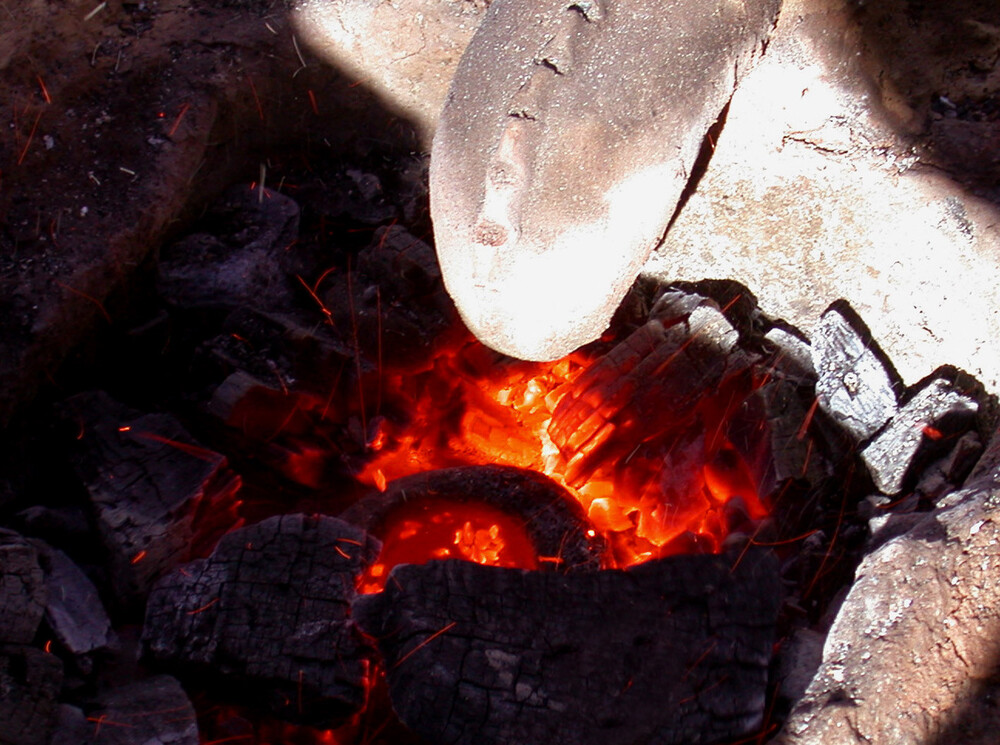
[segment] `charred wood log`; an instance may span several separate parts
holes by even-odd
[[[240,690],[282,718],[323,727],[334,727],[363,707],[371,650],[348,616],[357,578],[378,554],[379,543],[355,526],[324,516],[286,515],[226,534],[210,558],[194,561],[163,578],[150,594],[143,634],[144,655],[184,675],[206,675],[223,680],[226,690]]]
[[[205,218],[202,232],[192,234],[164,249],[158,268],[157,288],[166,301],[183,308],[214,307],[233,308],[243,306],[267,308],[284,306],[292,296],[290,278],[282,269],[286,250],[297,239],[299,207],[291,198],[268,189],[265,199],[263,184],[258,191],[244,184],[231,188],[209,211]]]
[[[73,460],[76,472],[90,494],[101,536],[110,556],[113,588],[124,603],[144,596],[156,578],[179,563],[207,553],[222,534],[236,522],[236,495],[241,485],[240,477],[229,469],[226,457],[198,445],[172,416],[165,414],[143,414],[125,407],[101,391],[77,394],[66,402],[65,413],[78,426],[78,447]]]
[[[534,471],[502,466],[472,466],[436,470],[398,479],[388,484],[385,492],[376,492],[354,504],[339,517],[379,536],[386,520],[395,508],[429,497],[463,504],[473,502],[483,503],[513,516],[522,522],[539,556],[549,557],[556,560],[542,565],[562,571],[574,571],[600,568],[605,546],[601,537],[586,535],[590,524],[581,505],[563,488],[549,478]]]
[[[761,723],[775,619],[780,601],[776,562],[770,554],[753,548],[743,556],[681,556],[658,560],[631,569],[565,575],[488,567],[457,560],[396,567],[383,593],[360,597],[354,604],[354,616],[365,631],[376,637],[384,658],[393,705],[403,722],[427,741],[454,744],[574,744],[707,743],[746,735]]]
[[[37,550],[23,537],[12,531],[0,529],[0,643],[17,644],[29,644],[33,639],[44,612],[46,597],[43,571],[39,564]]]
[[[846,301],[837,301],[826,310],[813,332],[812,343],[814,366],[818,377],[816,391],[820,408],[837,422],[859,443],[867,441],[895,415],[903,384],[888,358],[873,339],[869,329]]]
[[[21,645],[0,645],[0,742],[4,745],[46,745],[53,722],[57,698],[63,682],[63,666],[56,656],[35,648]]]
[[[636,443],[670,430],[682,430],[690,425],[699,404],[718,390],[721,384],[749,368],[753,358],[738,346],[738,334],[714,302],[700,296],[670,291],[658,301],[649,321],[585,371],[572,385],[557,405],[548,433],[569,463],[569,483],[580,483],[593,471],[596,462],[628,453]]]
[[[985,396],[981,386],[969,376],[952,368],[945,367],[938,370],[907,393],[907,399],[889,422],[864,449],[861,454],[877,488],[884,494],[893,495],[900,493],[907,484],[911,484],[918,471],[932,459],[943,454],[960,436],[974,428]]]

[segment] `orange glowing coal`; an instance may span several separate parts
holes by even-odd
[[[666,407],[654,406],[629,377],[623,383],[601,380],[606,374],[597,361],[580,351],[554,363],[529,363],[505,358],[474,342],[436,359],[430,370],[384,374],[379,384],[389,413],[368,424],[373,457],[357,477],[364,483],[383,490],[387,481],[424,471],[460,465],[499,464],[537,470],[561,484],[584,506],[592,523],[610,542],[613,565],[624,566],[675,553],[718,551],[731,526],[725,505],[738,496],[742,514],[755,521],[768,513],[758,495],[750,468],[725,435],[728,419],[754,390],[749,374],[732,376],[680,415]],[[447,556],[504,566],[535,567],[525,532],[512,520],[485,510],[469,516],[449,508],[437,513],[430,509],[400,515],[383,535],[383,555],[362,584],[371,591],[394,564]]]
[[[408,503],[392,512],[382,530],[383,549],[377,562],[370,566],[359,585],[359,591],[365,593],[382,591],[390,568],[402,563],[420,563],[432,559],[459,558],[490,566],[537,568],[537,558],[531,541],[523,527],[516,519],[497,509],[481,503],[460,503],[431,497]]]

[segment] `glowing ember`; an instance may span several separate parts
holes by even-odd
[[[416,374],[394,374],[381,382],[387,398],[404,414],[380,418],[373,440],[380,446],[358,477],[362,482],[384,490],[386,481],[436,468],[463,465],[502,464],[540,471],[566,487],[583,505],[596,528],[610,540],[616,565],[628,565],[665,555],[694,551],[717,551],[729,531],[723,508],[732,497],[740,497],[750,520],[767,515],[747,465],[725,437],[727,420],[754,389],[748,375],[734,376],[677,420],[670,408],[647,405],[627,378],[600,387],[603,367],[579,352],[553,363],[527,363],[500,357],[475,342],[437,359],[432,370]],[[448,527],[427,540],[424,556],[461,556],[481,563],[526,566],[501,560],[510,542],[508,528],[501,526],[493,536],[491,524],[449,517]],[[403,538],[387,535],[385,552],[394,551],[393,542]]]
[[[461,503],[431,498],[417,500],[393,511],[380,533],[384,546],[377,562],[371,566],[359,584],[359,590],[365,594],[382,590],[390,570],[400,563],[422,563],[431,559],[459,558],[493,566],[537,568],[534,546],[524,529],[513,517],[487,505],[476,503]]]

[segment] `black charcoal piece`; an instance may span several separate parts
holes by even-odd
[[[127,683],[100,692],[88,699],[82,708],[65,704],[58,707],[50,745],[178,745],[197,745],[200,741],[195,711],[187,695],[176,679],[165,675],[155,675],[148,678]]]
[[[393,706],[404,723],[427,741],[462,745],[625,745],[714,742],[750,735],[762,722],[776,616],[781,598],[775,558],[753,548],[744,555],[680,556],[657,560],[629,569],[566,574],[495,568],[454,560],[396,567],[381,594],[358,597],[353,606],[357,623],[377,640],[384,659]]]
[[[321,727],[336,727],[364,705],[371,650],[356,629],[349,615],[357,578],[378,554],[380,543],[359,529],[333,517],[296,515],[279,516],[227,534],[209,558],[192,562],[163,578],[150,594],[143,634],[144,655],[176,671],[180,677],[210,675],[223,681],[218,690],[239,690],[280,717]]]
[[[253,189],[247,184],[231,188],[208,212],[202,223],[202,231],[188,236],[163,250],[158,267],[157,288],[168,302],[183,308],[215,307],[232,308],[243,306],[269,308],[285,306],[292,296],[290,277],[282,270],[286,252],[298,237],[299,206],[291,199],[279,193],[261,188]]]
[[[930,464],[930,460],[946,452],[961,435],[975,427],[980,405],[977,394],[982,388],[969,383],[968,376],[960,375],[951,368],[942,368],[916,386],[906,401],[884,429],[862,450],[862,458],[868,468],[876,487],[885,495],[899,494],[915,475],[914,470]]]
[[[886,356],[874,341],[868,328],[845,301],[837,301],[825,311],[813,332],[812,345],[814,366],[818,377],[816,391],[820,408],[843,427],[857,443],[867,441],[896,413],[898,399],[902,386],[898,375]]]
[[[78,566],[64,553],[39,541],[34,541],[44,573],[44,582],[46,590],[45,620],[62,647],[73,655],[86,655],[109,646],[114,638],[109,617],[94,585]]]
[[[144,596],[157,577],[182,562],[211,550],[217,538],[236,522],[237,495],[241,478],[230,470],[225,457],[198,444],[170,414],[143,414],[122,405],[103,392],[89,392],[76,395],[65,403],[65,417],[71,421],[77,434],[74,468],[90,495],[102,540],[109,551],[113,586],[120,600],[126,603]]]
[[[47,745],[55,714],[56,699],[62,685],[63,677],[62,663],[56,656],[35,648],[21,645],[0,645],[0,742],[4,745]]]
[[[12,531],[0,528],[0,644],[29,644],[33,639],[44,612],[46,598],[43,572],[38,560],[37,550],[23,537]]]

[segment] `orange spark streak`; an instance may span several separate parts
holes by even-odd
[[[101,302],[96,298],[89,294],[65,284],[57,280],[54,280],[56,284],[64,289],[89,301],[95,304],[105,319],[109,324],[112,323],[112,319]]]
[[[804,539],[818,532],[818,528],[808,531],[798,536],[788,539],[770,542],[764,542],[758,541],[751,537],[748,541],[754,545],[765,547],[772,547],[791,544]]]
[[[807,433],[818,406],[818,397],[815,397],[804,419],[802,424],[797,433],[796,439],[800,441],[804,439]]]
[[[696,660],[690,665],[682,678],[682,681],[686,680],[690,674],[690,673],[694,671],[715,648],[717,646],[718,640],[713,640],[712,642]]]
[[[135,565],[142,561],[147,555],[147,550],[141,550],[131,559],[130,564]]]
[[[396,663],[393,667],[393,669],[397,668],[410,657],[425,646],[438,637],[444,634],[456,626],[458,622],[454,621],[433,634],[416,646],[400,659]]]
[[[52,101],[46,86],[41,76],[37,75],[36,77],[39,84],[44,99],[47,104],[51,104]]]
[[[202,745],[220,745],[224,743],[240,740],[253,739],[254,735],[252,734],[245,734],[241,735],[236,735],[218,739],[212,740],[202,743]]]
[[[24,160],[32,142],[35,133],[42,114],[40,110],[31,129],[27,140],[17,161],[17,165],[21,165]]]
[[[51,653],[52,644],[52,640],[47,640],[44,646],[44,652],[47,653]]]
[[[840,508],[835,529],[832,535],[827,549],[813,578],[805,592],[803,593],[803,597],[808,597],[821,576],[835,544],[838,538],[843,521],[844,514],[846,507],[847,495],[848,491],[844,488]]]
[[[295,276],[316,303],[317,303],[325,317],[327,322],[332,328],[334,325],[332,317],[332,313],[325,305],[314,290],[313,290],[299,274]]]
[[[168,137],[173,137],[180,125],[185,115],[190,108],[190,103],[185,102],[182,106],[171,128],[168,133]]]
[[[195,615],[203,612],[218,602],[220,598],[215,598],[210,601],[204,605],[196,609],[187,612],[187,615]]]
[[[307,92],[310,100],[312,109],[317,116],[319,113],[316,98],[313,91],[310,88]]]
[[[339,555],[348,560],[352,557],[345,551],[338,546],[334,545],[334,549]]]
[[[247,80],[250,86],[255,103],[258,111],[259,117],[262,122],[264,121],[264,116],[261,103],[259,98],[254,84],[251,77],[247,75]]]
[[[164,444],[175,448],[189,455],[208,462],[215,462],[219,456],[212,451],[195,445],[179,442],[151,432],[136,431],[135,436]]]

